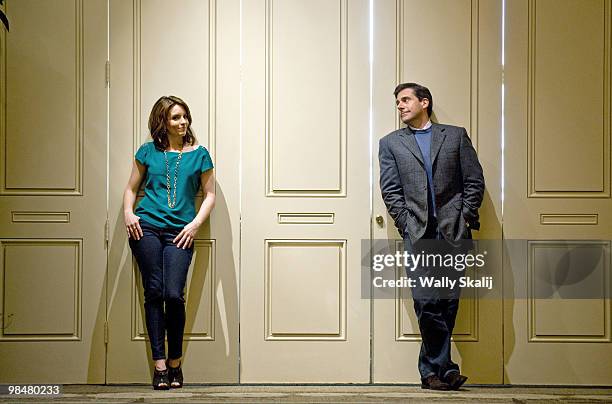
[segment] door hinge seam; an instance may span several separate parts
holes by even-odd
[[[107,88],[110,87],[110,61],[107,60],[105,63],[105,83]]]
[[[104,236],[105,244],[108,245],[109,239],[109,223],[108,218],[105,223]]]

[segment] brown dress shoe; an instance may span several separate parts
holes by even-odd
[[[422,379],[422,383],[421,387],[424,389],[439,390],[450,390],[451,386],[448,384],[442,381],[435,375],[431,375],[423,380]]]
[[[452,372],[445,378],[446,380],[445,381],[449,384],[452,390],[459,390],[460,387],[466,382],[468,378],[466,376],[462,375],[458,372]]]

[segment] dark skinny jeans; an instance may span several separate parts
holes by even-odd
[[[165,359],[165,336],[167,330],[168,348],[168,359],[177,359],[182,357],[182,342],[185,324],[185,305],[184,292],[187,275],[193,253],[193,247],[186,249],[180,249],[172,242],[181,229],[162,229],[141,220],[140,225],[143,231],[143,236],[139,240],[129,239],[129,244],[140,269],[144,289],[146,326],[150,341],[153,360]]]

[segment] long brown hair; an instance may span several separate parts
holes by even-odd
[[[148,127],[156,148],[161,151],[166,150],[169,145],[167,123],[170,111],[175,105],[180,105],[185,111],[188,122],[187,130],[183,141],[183,145],[191,145],[195,144],[196,140],[195,136],[192,130],[192,119],[189,107],[181,98],[174,96],[161,96],[155,103],[151,111],[149,118]]]

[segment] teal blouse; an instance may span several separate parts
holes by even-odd
[[[200,174],[214,167],[209,153],[205,147],[201,145],[194,150],[183,153],[178,170],[176,189],[176,203],[173,209],[168,206],[168,199],[166,165],[163,151],[159,151],[151,141],[140,146],[134,158],[148,169],[144,181],[144,196],[135,210],[135,214],[143,220],[160,228],[182,228],[196,217],[195,204],[195,196],[201,186]],[[174,182],[176,163],[179,152],[167,152],[169,171],[171,184],[171,200],[174,200]]]

